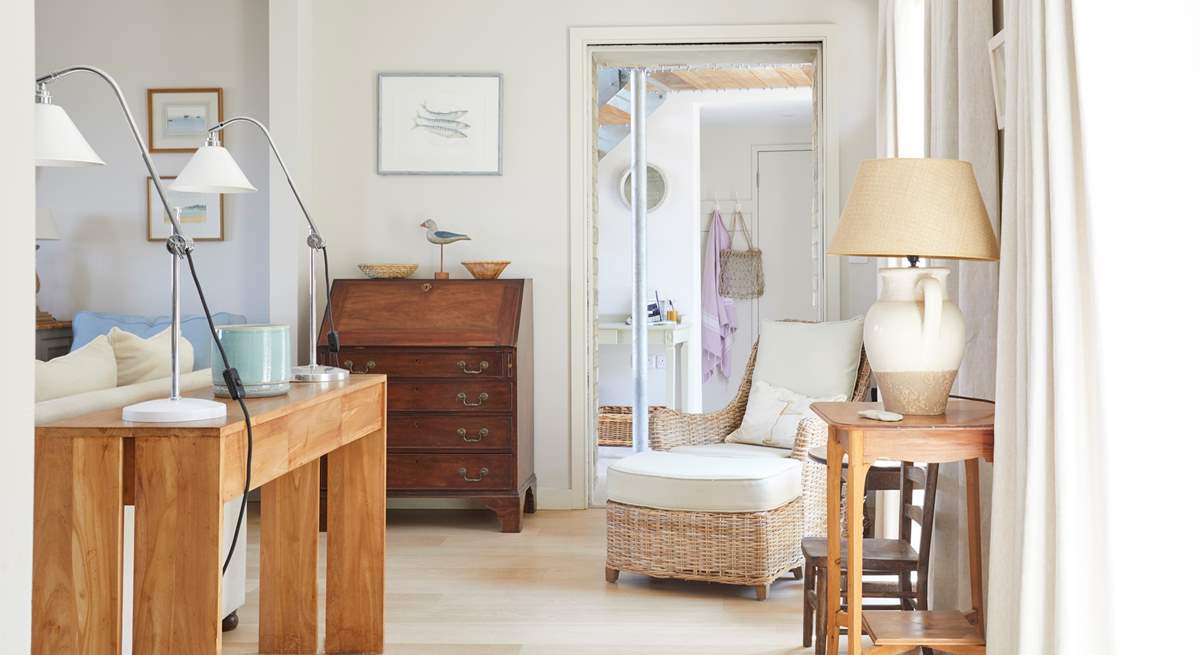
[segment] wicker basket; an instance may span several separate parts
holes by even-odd
[[[376,279],[393,279],[406,278],[412,275],[419,267],[415,264],[359,264],[358,266],[363,273],[369,278]]]
[[[496,261],[464,261],[460,263],[472,274],[475,279],[498,279],[503,270],[512,262],[504,260],[498,260]]]
[[[609,406],[600,406],[597,423],[598,445],[616,447],[629,447],[633,446],[632,435],[632,406]],[[665,408],[665,406],[657,405],[649,407],[650,412]]]

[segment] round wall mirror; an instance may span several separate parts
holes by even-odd
[[[652,164],[647,164],[647,212],[652,212],[662,205],[667,196],[668,184],[665,173],[658,167]],[[627,207],[632,207],[632,167],[622,176],[620,184],[621,197]]]

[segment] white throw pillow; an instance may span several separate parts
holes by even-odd
[[[726,437],[726,442],[790,449],[794,444],[800,422],[807,417],[815,416],[810,407],[813,402],[830,401],[844,401],[847,397],[843,394],[822,398],[810,398],[781,387],[777,387],[765,381],[759,380],[752,383],[746,410],[740,427]]]
[[[45,362],[35,360],[35,403],[117,386],[117,367],[113,349],[106,336],[100,335],[77,350]]]
[[[752,378],[753,382],[765,381],[811,398],[827,398],[839,395],[850,397],[854,390],[863,342],[863,319],[859,317],[839,322],[809,323],[782,321],[766,321],[762,323],[756,363]]]
[[[170,357],[170,327],[147,339],[114,327],[107,335],[115,356],[117,371],[117,386],[123,386],[145,382],[169,376],[171,372]],[[180,341],[180,371],[183,375],[192,371],[194,355],[191,344],[181,336]]]

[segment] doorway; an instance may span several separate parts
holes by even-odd
[[[631,374],[629,353],[609,354],[613,331],[631,312],[627,283],[624,288],[625,303],[617,308],[612,300],[622,295],[602,271],[611,251],[605,240],[605,185],[616,187],[619,177],[606,169],[598,125],[616,112],[604,109],[598,84],[605,68],[662,66],[690,84],[705,76],[732,80],[757,68],[760,80],[772,77],[765,67],[801,67],[809,77],[808,85],[778,84],[724,88],[742,95],[735,104],[747,105],[751,95],[784,87],[808,86],[803,100],[814,116],[827,114],[830,104],[822,56],[827,51],[830,25],[700,28],[664,28],[651,31],[634,28],[584,28],[572,31],[572,163],[572,240],[571,359],[572,436],[572,489],[603,503],[603,485],[593,487],[599,459],[597,419],[608,381],[620,380],[620,374],[605,376],[605,361],[616,360]],[[791,139],[748,142],[742,152],[745,188],[699,192],[701,136],[699,129],[703,101],[694,106],[692,141],[698,155],[681,169],[693,168],[693,185],[679,182],[678,167],[667,167],[665,198],[691,206],[684,228],[673,231],[667,248],[686,272],[674,286],[648,279],[650,297],[659,289],[662,308],[683,313],[673,337],[651,338],[652,374],[680,385],[665,401],[681,411],[702,412],[711,395],[699,380],[699,269],[705,233],[716,208],[728,225],[739,205],[754,243],[791,251],[764,262],[764,272],[776,280],[776,292],[748,304],[745,338],[747,355],[760,319],[769,315],[816,319],[837,314],[837,270],[823,255],[827,218],[822,199],[837,196],[836,175],[813,175],[818,170],[836,171],[835,139],[829,136],[832,120],[808,125]],[[665,93],[713,94],[723,89],[722,88],[668,89]],[[609,141],[607,151],[627,150],[629,144]],[[744,360],[730,374],[735,389]],[[709,31],[726,35],[722,40],[697,36]],[[674,370],[659,370],[660,362],[675,360]],[[628,220],[620,230],[628,247]],[[765,178],[770,193],[757,192]],[[653,150],[656,139],[648,133],[648,148]],[[797,233],[783,236],[784,224]],[[647,221],[652,230],[656,219],[652,212]],[[664,242],[649,236],[652,247]],[[666,75],[667,86],[679,82]]]

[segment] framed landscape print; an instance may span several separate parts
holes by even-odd
[[[169,189],[169,181],[176,178],[172,176],[163,176],[162,180],[167,200],[172,206],[180,208],[180,223],[184,234],[197,241],[223,241],[224,235],[223,194],[180,193]],[[172,234],[172,227],[162,203],[154,189],[152,179],[147,176],[146,181],[147,205],[147,238],[151,241],[163,241]]]
[[[402,73],[379,73],[378,80],[377,172],[382,175],[500,175],[502,158],[502,79],[500,74]]]
[[[149,150],[156,153],[193,152],[206,140],[207,128],[223,119],[223,96],[221,88],[176,88],[172,89],[148,89]]]

